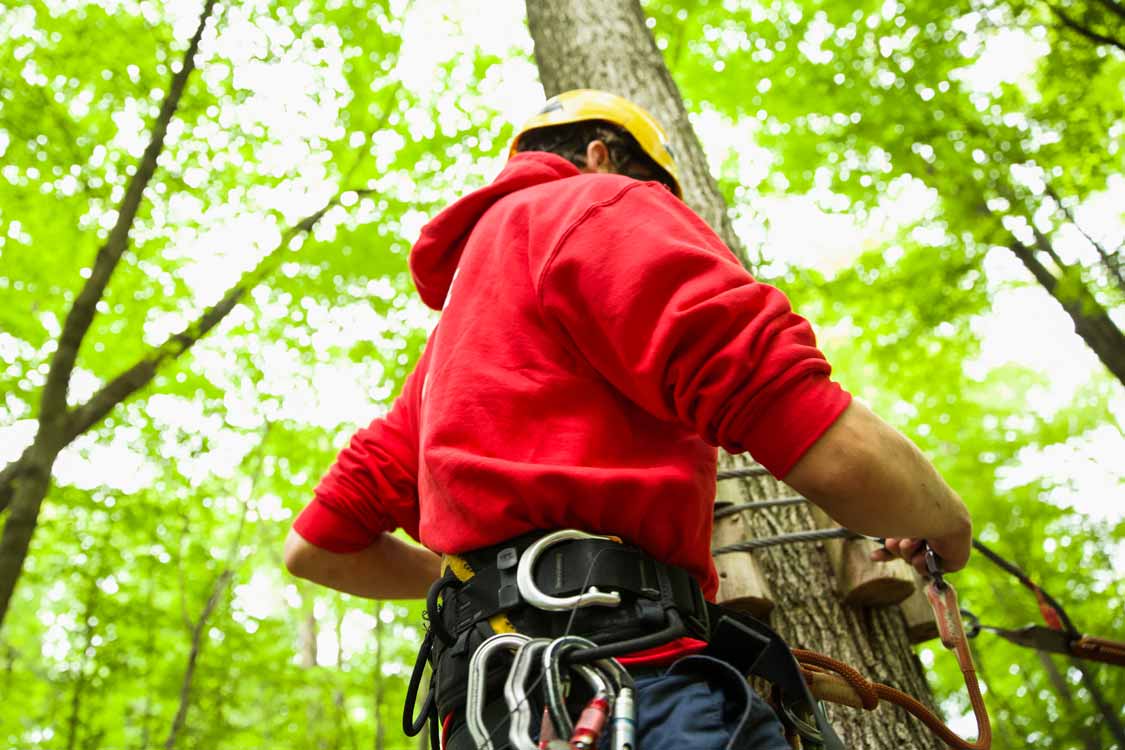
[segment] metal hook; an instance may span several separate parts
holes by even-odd
[[[517,569],[517,585],[521,596],[528,603],[541,610],[559,612],[590,606],[619,606],[621,602],[620,594],[616,592],[603,592],[592,586],[584,593],[567,597],[553,597],[542,592],[537,586],[534,579],[534,566],[539,556],[549,547],[566,540],[599,539],[612,541],[609,537],[599,536],[576,530],[567,529],[555,532],[542,537],[533,544],[521,555]]]

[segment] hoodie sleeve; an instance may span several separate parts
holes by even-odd
[[[315,490],[314,498],[295,520],[294,529],[311,544],[336,553],[356,552],[372,544],[381,533],[403,528],[416,540],[419,535],[419,516],[417,487],[419,446],[417,413],[429,358],[424,354],[388,413],[355,433]]]
[[[703,221],[666,191],[649,183],[631,182],[615,194],[592,206],[560,236],[537,274],[537,291],[543,316],[557,323],[585,359],[630,399],[657,417],[686,425],[710,443],[733,453],[748,451],[776,476],[783,477],[849,404],[851,396],[828,378],[831,367],[818,349],[809,322],[794,313],[786,297],[777,288],[755,281]]]

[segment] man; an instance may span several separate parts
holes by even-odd
[[[922,569],[923,538],[953,571],[966,565],[971,537],[967,509],[913,444],[836,386],[807,322],[792,312],[782,292],[753,280],[719,239],[681,200],[675,165],[662,129],[644,110],[612,94],[581,89],[554,97],[515,137],[510,160],[495,182],[453,203],[426,226],[411,253],[410,265],[420,297],[443,315],[391,412],[356,434],[323,481],[286,541],[286,564],[294,574],[349,593],[375,598],[422,598],[441,572],[439,555],[468,555],[534,532],[573,529],[619,538],[671,572],[686,571],[696,590],[713,600],[718,582],[709,550],[718,445],[733,453],[746,451],[849,529],[889,538],[878,560],[900,555]],[[784,748],[776,720],[758,696],[733,694],[694,638],[681,638],[626,661],[640,672],[682,659],[669,673],[651,672],[639,686],[641,747],[711,747]],[[426,550],[389,535],[401,527]],[[458,723],[455,707],[442,714]]]

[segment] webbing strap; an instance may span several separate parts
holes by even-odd
[[[803,733],[804,738],[828,750],[845,750],[845,746],[835,732],[821,708],[809,690],[796,659],[784,639],[769,627],[751,616],[718,605],[708,604],[712,626],[709,650],[744,674],[760,677],[773,683],[780,694],[783,712],[789,718],[798,713],[806,713],[812,716],[815,722],[817,738],[809,737]]]
[[[670,606],[679,609],[698,636],[702,637],[703,600],[692,576],[682,569],[657,562],[637,548],[601,540],[573,540],[548,548],[540,556],[534,572],[536,586],[547,596],[570,596],[590,587],[630,594],[640,601],[648,600],[660,606],[654,613],[654,625],[662,621],[662,611]],[[478,555],[473,574],[452,596],[447,596],[441,617],[445,626],[453,634],[464,631],[474,623],[511,610],[523,602],[505,597],[507,572],[495,563],[487,564]],[[615,613],[608,609],[597,608],[613,620]],[[502,547],[495,552],[498,557],[508,548]]]

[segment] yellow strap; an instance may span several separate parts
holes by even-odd
[[[442,572],[452,570],[459,581],[466,582],[476,575],[470,564],[462,557],[451,554],[445,554],[442,559]],[[505,613],[500,613],[490,617],[488,622],[494,633],[516,633],[517,631],[514,625]]]

